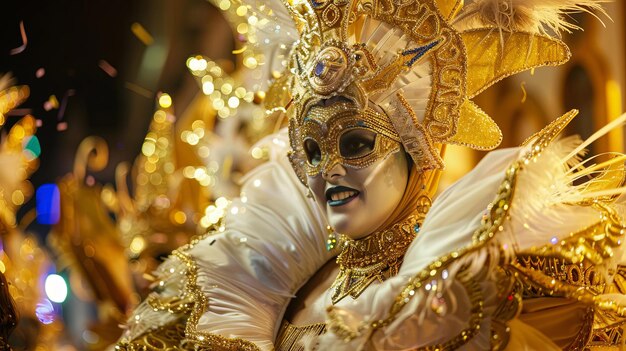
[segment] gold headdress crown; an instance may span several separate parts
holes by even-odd
[[[309,0],[285,4],[293,19],[300,34],[300,39],[293,48],[287,74],[275,83],[291,94],[287,99],[290,113],[290,137],[293,150],[291,160],[301,179],[305,182],[302,125],[309,107],[338,95],[349,99],[361,110],[372,104],[382,109],[391,122],[404,147],[421,170],[438,169],[444,167],[436,144],[457,144],[480,150],[493,149],[500,143],[502,135],[494,121],[470,99],[503,78],[535,67],[565,63],[570,57],[569,49],[563,42],[546,34],[546,27],[556,33],[561,29],[571,28],[560,18],[564,11],[584,9],[570,2],[550,5],[556,17],[545,19],[533,17],[534,5],[519,14],[511,13],[511,17],[528,15],[520,24],[513,17],[504,27],[502,8],[514,11],[514,7],[499,6],[512,0],[474,1],[463,10],[463,0],[411,0],[407,1],[377,0]],[[594,1],[588,1],[584,4],[596,8]]]

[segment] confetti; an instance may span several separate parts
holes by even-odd
[[[147,98],[151,99],[153,95],[153,92],[138,85],[134,84],[135,83],[126,82],[125,85],[126,88],[134,92]]]
[[[62,122],[57,124],[57,131],[63,131],[67,130],[68,127],[67,122]]]
[[[240,54],[244,52],[247,48],[247,45],[244,45],[242,48],[235,50],[232,51],[232,54]]]
[[[30,108],[21,108],[17,109],[13,109],[6,113],[7,116],[24,116],[32,113],[32,109]]]
[[[60,106],[58,116],[57,114],[57,119],[59,120],[63,119],[67,104],[67,101],[69,97],[74,95],[75,94],[75,90],[73,89],[69,89],[64,95],[63,99]]]
[[[26,47],[27,43],[27,38],[25,30],[23,21],[20,21],[20,30],[21,36],[23,43],[24,44],[16,48],[10,50],[10,55],[15,55],[20,53],[24,51]]]
[[[98,64],[101,69],[111,77],[116,77],[117,75],[117,70],[105,60],[100,60]]]
[[[527,93],[525,87],[526,82],[524,80],[521,84],[521,87],[523,95],[521,101],[521,103],[525,103],[527,98]]]
[[[148,46],[152,44],[154,40],[153,39],[153,38],[144,27],[140,24],[136,22],[131,25],[131,30],[136,37],[143,43]]]
[[[35,74],[36,78],[42,78],[45,74],[46,73],[44,68],[43,67],[38,69],[37,70]]]
[[[55,95],[51,95],[47,101],[43,105],[45,110],[48,111],[59,108],[59,102]]]

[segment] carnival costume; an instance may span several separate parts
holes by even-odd
[[[287,33],[299,33],[299,39],[291,45],[286,69],[268,91],[267,109],[289,115],[289,130],[264,139],[262,144],[271,151],[270,160],[250,173],[243,186],[241,198],[232,200],[223,224],[213,232],[180,249],[158,269],[154,292],[132,315],[118,349],[296,350],[303,349],[355,350],[542,349],[582,349],[595,345],[610,346],[620,342],[626,299],[621,296],[624,229],[622,205],[618,198],[624,178],[623,154],[610,154],[609,161],[581,160],[587,145],[624,121],[616,120],[587,140],[557,137],[577,112],[566,113],[520,147],[492,152],[471,172],[432,201],[443,164],[442,155],[446,144],[458,144],[481,150],[496,148],[502,137],[497,125],[470,100],[499,79],[539,66],[563,64],[570,57],[566,44],[547,34],[575,28],[562,19],[566,11],[599,9],[596,1],[476,1],[470,2],[437,0],[389,1],[312,0],[285,4],[284,9],[270,4],[271,18],[284,27],[293,19]],[[328,237],[324,216],[306,193],[307,180],[337,164],[360,170],[403,149],[413,160],[406,191],[391,220],[361,240]],[[319,309],[327,322],[300,327],[282,320],[293,295],[329,260],[336,254],[340,272]],[[372,153],[347,158],[338,143],[341,136],[358,128],[376,133]],[[553,312],[569,310],[552,327],[566,325],[574,331],[560,338],[538,329],[551,307]]]

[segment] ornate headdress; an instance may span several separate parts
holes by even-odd
[[[437,145],[457,144],[480,150],[493,149],[500,143],[502,135],[494,121],[471,100],[475,96],[499,80],[522,71],[541,66],[562,64],[570,58],[569,49],[563,42],[546,34],[574,28],[561,17],[565,12],[598,8],[597,2],[561,0],[550,3],[526,0],[492,0],[474,1],[463,8],[463,0],[422,0],[402,1],[380,0],[313,0],[291,2],[286,5],[300,34],[300,39],[293,47],[287,73],[274,84],[292,95],[285,99],[290,115],[291,162],[302,181],[306,180],[303,170],[306,160],[303,148],[304,138],[302,128],[311,107],[336,96],[351,100],[364,124],[380,118],[392,125],[399,139],[420,170],[442,169],[443,165]],[[371,110],[383,113],[364,113]]]

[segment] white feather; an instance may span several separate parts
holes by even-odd
[[[600,5],[607,0],[475,0],[468,3],[455,21],[454,25],[459,30],[463,30],[481,27],[494,27],[499,30],[507,32],[520,31],[535,33],[560,35],[560,33],[581,29],[578,25],[569,21],[571,13],[588,12],[599,18],[594,13],[609,17]]]

